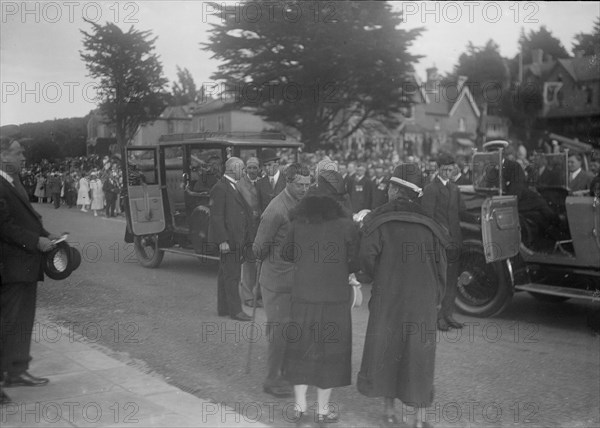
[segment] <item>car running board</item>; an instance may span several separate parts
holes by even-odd
[[[552,286],[536,283],[527,283],[529,284],[518,285],[514,286],[516,290],[531,292],[535,293],[573,298],[577,298],[595,301],[600,301],[600,289],[594,290],[586,290]]]
[[[167,252],[172,253],[190,256],[195,257],[201,259],[207,259],[211,260],[220,261],[220,258],[215,256],[205,255],[196,253],[192,250],[177,249],[171,248],[160,248],[160,250]]]

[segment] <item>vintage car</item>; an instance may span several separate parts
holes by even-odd
[[[492,152],[475,152],[472,159],[473,186],[460,186],[467,210],[461,214],[461,226],[463,234],[463,249],[461,254],[456,305],[461,312],[472,316],[487,317],[499,314],[510,302],[514,292],[527,291],[540,300],[559,302],[572,298],[600,300],[600,201],[598,197],[573,195],[567,186],[567,153],[540,155],[546,158],[541,160],[554,174],[555,181],[551,185],[529,180],[529,189],[545,201],[556,217],[554,238],[548,236],[548,230],[541,230],[540,221],[519,209],[516,196],[503,195],[502,182],[502,150]]]
[[[271,148],[295,161],[303,143],[287,140],[282,134],[222,133],[204,133],[167,135],[161,137],[157,145],[124,147],[123,155],[125,172],[124,187],[127,224],[126,242],[133,242],[136,255],[140,264],[146,267],[155,268],[159,266],[166,252],[198,257],[204,260],[218,260],[218,248],[207,241],[208,232],[210,189],[222,174],[225,160],[233,155],[246,161],[249,157],[259,157],[262,149]]]

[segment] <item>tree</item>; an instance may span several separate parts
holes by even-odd
[[[212,4],[222,18],[221,23],[213,25],[212,34],[204,47],[214,53],[213,57],[224,61],[212,77],[224,83],[225,92],[239,105],[256,107],[257,113],[266,119],[298,130],[308,152],[335,138],[344,138],[352,134],[369,118],[376,118],[389,125],[398,125],[393,115],[408,102],[403,96],[402,86],[408,72],[412,71],[412,63],[420,57],[408,54],[408,48],[421,32],[422,28],[406,31],[399,28],[402,17],[385,2],[323,2],[303,1],[275,2],[248,1],[236,6],[241,9],[241,16],[231,13],[231,7]]]
[[[178,82],[173,82],[172,87],[172,97],[170,103],[172,105],[183,105],[195,102],[202,101],[204,97],[204,88],[202,85],[199,90],[197,88],[193,78],[190,72],[187,68],[182,69],[177,65],[177,72]]]
[[[527,36],[524,32],[522,32],[519,39],[519,43],[521,47],[523,56],[523,64],[529,64],[533,62],[532,52],[536,49],[543,49],[544,54],[548,54],[555,58],[567,58],[569,57],[568,53],[558,38],[553,37],[551,32],[547,30],[545,26],[541,26],[538,32],[531,30]]]
[[[584,55],[592,55],[600,53],[600,17],[597,17],[594,23],[594,27],[591,34],[580,33],[575,36],[575,42],[573,45],[572,52],[574,53],[580,50],[584,52]]]
[[[168,81],[162,75],[163,69],[157,55],[153,53],[156,38],[151,38],[151,31],[137,31],[133,26],[125,33],[112,22],[102,26],[87,20],[93,27],[92,34],[81,30],[85,52],[80,52],[80,56],[85,63],[91,77],[99,79],[98,95],[101,99],[100,110],[115,125],[117,142],[121,148],[132,138],[139,125],[149,122],[157,118],[166,106],[167,94],[163,89]]]
[[[494,105],[498,104],[503,92],[509,87],[510,81],[510,76],[506,60],[499,54],[499,46],[491,39],[482,47],[476,47],[470,41],[467,47],[467,52],[463,53],[459,58],[458,63],[454,68],[452,79],[455,83],[458,76],[463,75],[467,77],[466,83],[478,106],[482,107],[484,103]]]

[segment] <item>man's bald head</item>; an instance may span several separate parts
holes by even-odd
[[[236,157],[232,157],[226,160],[225,167],[225,174],[237,181],[241,179],[244,167],[244,163],[242,159]]]

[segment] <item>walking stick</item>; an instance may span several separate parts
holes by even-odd
[[[259,280],[262,263],[257,261],[257,269],[255,285],[253,292],[253,302],[252,317],[251,322],[254,327],[255,324],[255,318],[256,314],[258,293],[260,285]],[[251,357],[253,345],[254,340],[249,340],[248,354],[247,355],[246,369],[245,373],[249,374],[251,370]]]

